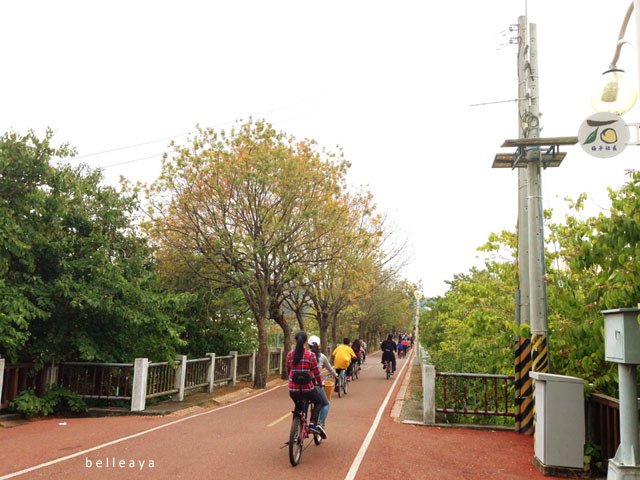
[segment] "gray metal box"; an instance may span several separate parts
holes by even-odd
[[[638,315],[640,309],[634,308],[622,308],[624,309],[607,310],[602,312],[605,316],[604,324],[605,330],[605,359],[611,362],[627,364],[640,364],[640,325],[638,322]]]
[[[535,379],[535,401],[536,415],[534,449],[535,456],[544,466],[583,469],[585,436],[584,405],[584,382],[580,378],[535,372],[530,372],[531,378]]]

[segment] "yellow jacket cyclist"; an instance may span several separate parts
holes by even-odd
[[[352,359],[356,358],[356,354],[350,346],[350,342],[349,338],[343,338],[343,344],[336,347],[332,353],[334,367],[339,375],[342,370],[347,369],[347,375],[351,376],[351,363]]]

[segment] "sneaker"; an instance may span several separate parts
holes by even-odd
[[[310,424],[308,428],[308,431],[312,433],[316,433],[321,435],[321,432],[319,428],[319,425],[311,424]]]
[[[386,368],[384,364],[382,366],[383,371],[384,369],[385,371],[385,367]]]
[[[319,424],[317,426],[316,424],[316,429],[320,435],[322,439],[326,439],[327,437],[326,432],[323,425]]]

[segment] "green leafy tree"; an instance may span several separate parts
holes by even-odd
[[[181,344],[175,319],[185,299],[161,291],[157,282],[152,252],[132,226],[132,219],[138,208],[137,196],[118,193],[113,188],[101,186],[101,174],[84,166],[50,165],[51,157],[64,158],[71,153],[67,147],[55,148],[51,145],[51,131],[42,140],[31,133],[24,136],[13,133],[4,135],[0,140],[0,226],[2,242],[0,253],[0,352],[14,360],[25,360],[43,363],[52,360],[80,360],[103,361],[131,360],[135,356],[149,356],[160,359],[170,358]]]

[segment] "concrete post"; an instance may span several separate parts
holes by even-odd
[[[267,376],[269,376],[270,372],[270,365],[271,349],[268,349],[267,356]]]
[[[619,383],[620,417],[620,444],[615,456],[609,464],[609,475],[615,470],[613,478],[632,479],[640,479],[640,455],[638,435],[638,417],[637,384],[636,365],[618,363]]]
[[[208,392],[211,393],[214,391],[215,373],[215,363],[216,353],[207,353],[207,355],[210,359],[210,363],[207,370],[207,376],[209,383]]]
[[[281,375],[284,369],[283,364],[284,366],[285,358],[284,351],[284,347],[281,347],[280,349],[280,353],[279,372],[277,372]]]
[[[144,411],[146,402],[146,401],[148,366],[149,362],[147,358],[136,358],[134,364],[134,372],[131,403],[131,411]]]
[[[4,373],[5,363],[5,359],[1,358],[0,359],[0,404],[2,404],[2,399],[3,383]]]
[[[177,398],[175,395],[173,398],[174,401],[178,401],[182,402],[184,400],[185,384],[186,379],[187,355],[180,355],[176,357],[176,362],[179,362],[178,368],[177,368],[175,373],[174,388],[178,389]]]
[[[228,353],[233,357],[232,360],[232,364],[231,368],[232,372],[231,371],[232,375],[231,385],[235,386],[237,382],[237,374],[238,356],[238,352],[236,351],[232,351]]]
[[[256,352],[254,349],[252,353],[251,366],[251,381],[253,382],[255,381],[255,377],[256,357]]]
[[[436,378],[435,366],[423,363],[422,368],[423,396],[423,418],[424,424],[431,425],[435,424],[436,412],[435,378]]]
[[[57,385],[58,373],[59,368],[58,365],[53,363],[45,366],[44,381],[45,385],[44,386],[45,392],[50,390],[51,387]]]

